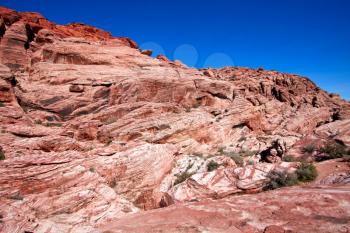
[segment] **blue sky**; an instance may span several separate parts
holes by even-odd
[[[36,11],[41,13],[50,20],[60,24],[65,24],[71,22],[82,22],[93,25],[111,32],[116,36],[127,36],[131,38],[144,48],[151,48],[157,52],[161,52],[171,59],[180,59],[189,65],[197,67],[209,66],[216,67],[230,65],[270,69],[307,76],[325,90],[338,93],[350,101],[350,1],[346,0],[232,0],[201,1],[189,0],[166,1],[162,0],[146,1],[101,1],[64,0],[58,1],[36,0],[2,0],[0,5],[12,8],[19,11]]]

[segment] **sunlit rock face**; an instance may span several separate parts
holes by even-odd
[[[297,187],[259,194],[269,181],[268,173],[275,170],[293,173],[298,166],[298,162],[281,162],[285,155],[300,157],[304,146],[310,141],[320,144],[331,139],[350,147],[350,104],[333,94],[326,93],[305,77],[264,70],[233,67],[218,69],[200,69],[188,68],[180,62],[172,62],[162,55],[155,59],[149,56],[152,51],[142,51],[131,39],[114,37],[109,33],[85,24],[55,25],[37,13],[20,13],[0,7],[0,151],[5,157],[0,162],[0,232],[7,232],[158,232],[261,232],[275,229],[296,232],[316,232],[317,226],[322,226],[318,232],[341,232],[349,222],[349,168],[342,163],[319,165],[321,178],[314,183],[319,189]],[[308,221],[302,226],[302,220]]]

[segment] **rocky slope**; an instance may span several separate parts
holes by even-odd
[[[148,56],[149,52],[140,50],[135,42],[127,38],[115,38],[109,33],[84,24],[56,25],[37,13],[20,13],[0,7],[0,114],[1,128],[0,141],[5,160],[0,161],[0,229],[4,232],[206,232],[264,232],[277,232],[287,230],[294,232],[344,232],[349,229],[349,166],[343,163],[339,172],[335,166],[323,175],[323,182],[315,184],[318,188],[296,187],[258,194],[245,194],[259,192],[269,181],[268,172],[275,170],[293,172],[298,166],[298,162],[280,162],[284,156],[302,157],[302,147],[311,143],[320,144],[333,140],[350,147],[350,104],[334,94],[328,94],[305,77],[264,70],[233,67],[218,69],[196,69],[187,67],[179,61],[171,62],[162,55],[155,59]],[[214,170],[208,169],[210,164],[217,164]],[[160,210],[149,210],[165,206]]]

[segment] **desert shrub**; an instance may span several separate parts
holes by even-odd
[[[239,166],[243,166],[244,162],[243,156],[242,158],[239,154],[235,153],[234,154],[233,152],[227,155]]]
[[[248,159],[248,165],[254,165],[254,160],[250,159],[249,161]]]
[[[191,108],[189,107],[185,107],[185,112],[191,112]]]
[[[222,150],[223,151],[219,151],[219,153],[223,154],[229,157],[239,166],[243,166],[244,164],[244,157],[250,157],[257,153],[255,152],[257,151],[243,150],[239,151],[241,152],[225,152]]]
[[[320,152],[325,154],[329,157],[325,159],[329,159],[340,158],[349,153],[347,150],[346,146],[343,145],[339,143],[335,142],[333,143],[329,143],[320,148]]]
[[[14,194],[9,197],[9,199],[16,200],[23,200],[24,199],[23,195],[22,195],[18,192]]]
[[[241,150],[239,153],[240,156],[243,157],[250,157],[256,154],[256,151],[246,150]]]
[[[298,184],[298,178],[297,174],[293,173],[289,173],[284,171],[271,171],[268,175],[267,177],[271,180],[270,181],[264,188],[264,190],[271,190],[287,186],[290,186]]]
[[[175,175],[177,177],[174,183],[174,186],[183,182],[193,175],[195,173],[191,173],[186,170],[186,171],[183,172]]]
[[[293,157],[289,155],[286,155],[282,157],[282,160],[285,162],[294,162],[296,159]]]
[[[0,148],[0,160],[5,160],[6,156],[5,158],[5,154]]]
[[[0,107],[5,107],[5,104],[2,102],[0,102]]]
[[[94,167],[90,167],[89,170],[91,172],[95,172],[95,168]]]
[[[300,167],[297,169],[296,173],[299,181],[304,182],[306,182],[313,181],[317,176],[318,175],[316,167],[312,164],[308,163],[301,163]]]
[[[226,147],[222,146],[218,148],[218,153],[220,154],[224,154],[225,152],[224,153],[225,148]]]
[[[210,172],[216,170],[219,166],[220,165],[216,162],[212,160],[207,164],[207,171]]]
[[[243,136],[239,138],[238,141],[239,142],[245,141],[247,139],[245,138],[247,137]]]
[[[296,185],[300,182],[306,182],[313,181],[317,176],[317,172],[316,168],[313,164],[303,163],[302,163],[295,173],[289,173],[285,171],[271,171],[267,176],[270,180],[268,184],[264,187],[264,190],[271,190],[287,186],[291,186]]]
[[[47,122],[44,124],[48,127],[61,127],[62,125],[62,123],[58,122]]]
[[[310,144],[308,145],[307,145],[302,148],[302,152],[304,153],[308,153],[310,154],[312,153],[317,149],[315,145],[311,144]]]

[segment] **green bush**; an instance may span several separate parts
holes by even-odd
[[[299,181],[304,182],[306,182],[313,181],[317,176],[318,175],[316,167],[312,164],[306,163],[301,163],[300,167],[297,169],[296,173]]]
[[[293,173],[288,173],[284,171],[283,172],[279,171],[272,171],[268,174],[268,179],[269,177],[270,181],[264,188],[264,190],[271,190],[287,186],[292,186],[298,184],[298,178],[297,174]]]
[[[257,153],[255,152],[257,151],[243,150],[239,152],[223,152],[223,154],[229,157],[239,166],[243,166],[244,164],[244,157],[250,157]]]
[[[207,171],[210,172],[216,170],[219,166],[220,165],[216,162],[212,160],[207,164]]]
[[[6,157],[5,156],[4,152],[1,150],[0,151],[0,160],[5,160]]]
[[[295,158],[289,155],[286,155],[282,157],[282,160],[285,162],[294,162],[295,160]]]
[[[303,163],[302,163],[295,173],[288,173],[284,171],[283,172],[279,171],[271,171],[267,176],[270,180],[270,181],[264,188],[264,190],[271,190],[287,186],[291,186],[296,185],[300,182],[307,182],[312,181],[318,176],[316,168],[313,164]]]
[[[5,107],[5,104],[2,102],[0,102],[0,107]]]
[[[174,186],[183,182],[192,176],[195,173],[189,173],[188,171],[184,171],[184,172],[174,175],[177,177],[174,183]]]
[[[307,145],[302,148],[302,152],[304,153],[308,153],[310,154],[312,153],[317,149],[315,145],[311,144],[310,144],[308,145]]]
[[[320,152],[325,154],[327,155],[329,159],[340,158],[341,158],[349,153],[347,150],[346,146],[340,144],[340,143],[335,142],[333,143],[329,143],[320,148]]]

